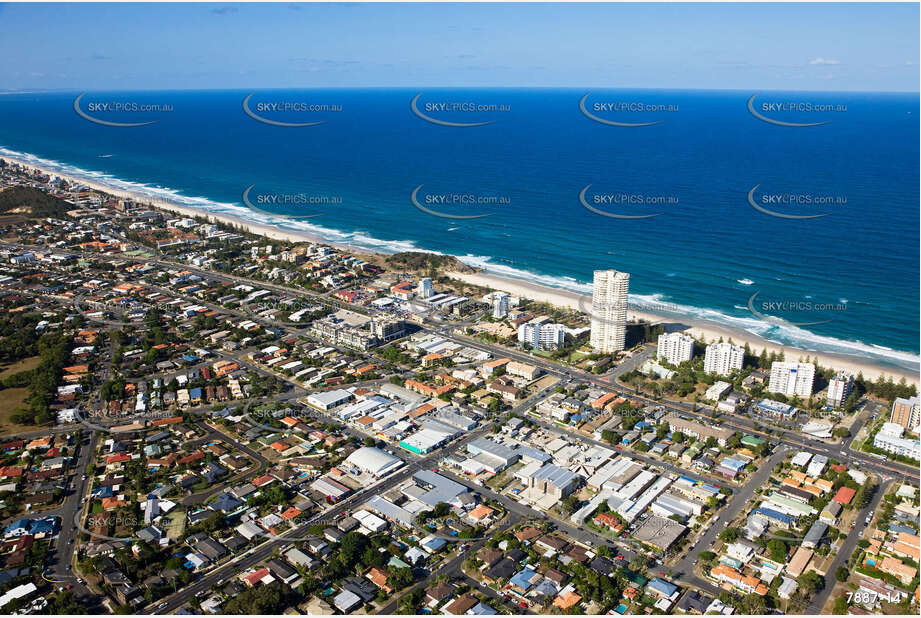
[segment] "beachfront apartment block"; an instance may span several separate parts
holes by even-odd
[[[853,390],[854,382],[854,376],[843,372],[838,374],[830,380],[827,390],[827,400],[826,405],[830,408],[841,408]]]
[[[565,325],[556,323],[551,323],[548,317],[539,317],[519,326],[518,333],[518,341],[523,344],[528,344],[532,349],[545,350],[554,350],[564,343],[566,331]]]
[[[896,398],[892,407],[890,422],[900,425],[904,430],[913,431],[921,424],[921,398],[915,396],[910,398]]]
[[[678,332],[659,335],[657,342],[657,360],[661,361],[664,360],[673,365],[679,365],[683,362],[692,360],[694,349],[694,339],[688,335]]]
[[[623,350],[625,346],[626,335],[627,301],[629,286],[629,273],[612,270],[594,270],[591,322],[590,346],[601,353],[611,353]]]
[[[812,395],[815,372],[815,365],[810,363],[776,361],[772,363],[768,392],[779,393],[790,396],[808,397]]]
[[[725,342],[712,344],[707,346],[705,354],[704,365],[704,371],[708,373],[714,373],[721,376],[727,376],[733,371],[742,369],[744,358],[744,347]]]
[[[429,298],[434,295],[434,290],[431,278],[425,277],[420,280],[418,284],[416,294],[418,298],[425,299]]]
[[[902,426],[896,423],[889,422],[884,424],[875,437],[873,445],[877,448],[893,454],[909,457],[916,460],[921,460],[921,440],[903,437],[905,430]]]
[[[496,319],[501,319],[507,317],[509,312],[509,295],[501,292],[495,292],[492,296],[492,316]]]

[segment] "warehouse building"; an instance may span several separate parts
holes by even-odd
[[[404,465],[404,462],[398,458],[384,451],[374,447],[363,447],[352,453],[345,461],[354,468],[377,478],[382,477],[398,469]]]

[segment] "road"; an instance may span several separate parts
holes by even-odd
[[[95,607],[100,599],[84,585],[79,582],[68,567],[72,566],[76,545],[77,532],[74,520],[80,509],[82,498],[88,493],[90,478],[83,479],[84,472],[91,461],[97,444],[98,438],[96,432],[84,431],[78,442],[79,454],[71,469],[71,478],[67,485],[67,492],[62,505],[54,509],[42,512],[42,516],[55,515],[61,518],[61,530],[45,560],[45,569],[43,577],[57,586],[70,586],[76,597],[87,607]]]
[[[682,581],[718,594],[720,588],[711,582],[700,579],[693,574],[693,564],[700,552],[712,548],[717,540],[719,533],[723,531],[728,523],[732,522],[748,507],[755,490],[764,486],[778,463],[782,462],[790,452],[781,446],[765,463],[758,468],[746,485],[736,490],[720,513],[719,521],[709,524],[709,529],[695,541],[693,545],[689,547],[684,557],[671,568],[673,575],[677,581]]]
[[[601,377],[558,365],[540,357],[483,342],[452,331],[456,325],[422,326],[423,331],[437,334],[458,344],[485,351],[497,357],[506,357],[538,366],[548,373],[562,379],[580,379],[609,392],[614,392],[655,405],[662,405],[674,412],[692,416],[703,422],[713,424],[713,419],[706,414],[699,412],[690,404],[672,401],[655,401],[618,386],[615,378],[639,365],[649,354],[648,346],[606,375]],[[755,429],[754,422],[740,414],[719,416],[724,426],[750,433],[766,435],[789,446],[843,460],[876,474],[900,477],[916,483],[919,477],[917,469],[892,462],[882,462],[848,449],[852,438],[840,444],[832,445],[806,438],[797,432],[773,428],[769,434]],[[253,285],[289,296],[306,298],[337,308],[346,308],[361,313],[366,311],[326,296],[194,267],[156,258],[124,257],[130,260],[149,263],[168,268],[180,267],[206,278]],[[203,591],[219,580],[238,572],[268,556],[281,541],[272,540],[222,566],[186,589],[170,597],[158,611],[170,611],[177,608],[197,591]],[[444,450],[412,462],[397,474],[374,487],[358,492],[332,509],[318,515],[315,519],[330,517],[365,499],[368,492],[385,490],[406,479],[414,470],[422,468],[451,451]],[[784,451],[779,451],[769,460],[772,464],[762,466],[747,485],[733,495],[721,517],[732,519],[744,508],[755,489],[766,480],[774,466],[774,459]],[[511,511],[523,517],[544,517],[533,510],[483,487],[470,486],[503,504]],[[685,580],[712,590],[713,586],[694,577],[691,568],[694,556],[690,553],[674,567]],[[607,539],[561,522],[555,522],[559,527],[579,540],[591,543],[603,542]],[[846,540],[836,561],[845,560],[859,537],[856,527]],[[696,545],[708,547],[719,532],[719,527],[713,526]],[[544,424],[551,431],[570,434],[580,441],[594,442],[575,432]],[[468,434],[450,448],[455,449],[485,432],[479,431]],[[516,410],[527,410],[539,397],[535,395],[516,406]],[[240,312],[214,306],[224,313],[251,315],[248,311]],[[281,376],[256,367],[262,373],[290,382]],[[637,458],[663,466],[662,462],[637,455]],[[294,330],[295,334],[310,337],[306,329]],[[231,355],[220,354],[241,361],[242,353]],[[819,595],[812,601],[821,610]],[[124,326],[124,322],[104,321],[113,325]],[[29,432],[33,435],[47,435],[46,431]],[[80,496],[86,489],[82,482],[79,490]],[[203,304],[199,299],[188,299],[197,304]],[[272,320],[258,320],[277,326]],[[677,472],[688,474],[679,468],[673,468]],[[65,504],[64,510],[74,505]],[[175,292],[165,291],[174,297]]]
[[[869,504],[859,512],[855,521],[855,527],[849,532],[847,537],[836,553],[833,562],[827,571],[825,587],[814,596],[805,610],[804,614],[820,614],[833,591],[836,583],[836,572],[838,568],[846,565],[867,526],[866,521],[867,514],[877,508],[885,493],[885,482],[877,485],[875,493]]]

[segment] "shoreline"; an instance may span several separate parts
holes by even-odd
[[[854,374],[862,373],[867,380],[875,380],[881,375],[897,381],[904,377],[909,384],[921,386],[918,373],[899,367],[876,363],[854,356],[839,353],[812,351],[771,342],[757,335],[709,321],[677,314],[656,313],[628,308],[628,320],[640,319],[655,324],[665,323],[694,337],[709,342],[722,338],[740,345],[748,343],[754,353],[759,354],[762,349],[772,352],[783,352],[788,360],[809,356],[824,367],[845,370]],[[360,255],[386,256],[386,252],[334,242],[312,233],[288,230],[270,225],[246,220],[238,216],[206,211],[110,186],[104,182],[85,179],[28,162],[13,156],[2,155],[2,157],[25,168],[61,178],[72,184],[84,185],[102,193],[138,202],[168,212],[192,218],[197,217],[244,228],[251,233],[280,241],[320,243]],[[536,284],[525,280],[497,275],[478,268],[476,273],[447,272],[446,275],[468,283],[587,313],[591,305],[591,296],[572,291]]]
[[[865,378],[875,381],[878,376],[892,377],[897,382],[903,375],[909,384],[919,385],[919,376],[898,367],[889,367],[841,354],[805,350],[791,346],[785,346],[771,342],[751,333],[699,319],[690,319],[685,316],[672,316],[633,309],[628,306],[628,321],[640,319],[656,324],[663,323],[675,327],[668,330],[679,330],[709,343],[722,338],[739,345],[748,343],[754,353],[759,355],[763,348],[768,352],[783,352],[788,360],[809,356],[823,367],[846,370],[856,375],[862,372]],[[486,272],[468,273],[453,272],[448,275],[468,283],[496,289],[513,295],[572,309],[586,313],[591,305],[591,296],[491,274]]]

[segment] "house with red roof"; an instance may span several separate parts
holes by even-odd
[[[834,501],[842,504],[843,505],[848,505],[852,500],[856,494],[856,490],[846,487],[841,487],[832,499]]]

